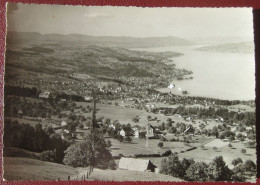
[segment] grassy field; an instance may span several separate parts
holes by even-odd
[[[88,168],[75,168],[55,163],[45,162],[38,160],[25,158],[5,157],[4,160],[4,179],[7,180],[58,180],[58,178],[61,180],[67,180],[69,175],[71,180],[81,180],[81,177],[86,174],[89,170]],[[151,172],[126,171],[122,170],[108,170],[94,169],[94,172],[90,176],[90,178],[85,180],[95,181],[93,180],[108,181],[174,181],[178,182],[183,180],[169,176]]]
[[[256,152],[255,148],[245,148],[245,147],[243,143],[237,142],[239,143],[232,143],[232,147],[228,147],[227,145],[222,145],[222,144],[218,146],[215,142],[210,142],[212,143],[206,144],[204,149],[198,148],[189,152],[181,153],[178,155],[182,158],[192,158],[196,161],[201,161],[210,162],[217,156],[223,156],[223,158],[227,165],[231,168],[233,168],[233,166],[231,163],[233,159],[237,158],[241,158],[244,162],[249,159],[253,161],[256,161]],[[243,149],[244,147],[246,150],[246,154],[241,153],[241,149]],[[214,145],[210,146],[210,144],[214,144],[215,143],[215,147],[217,147],[217,151],[213,149]]]
[[[152,172],[143,172],[135,171],[115,170],[108,170],[94,169],[93,173],[90,176],[88,180],[93,181],[97,180],[104,181],[166,181],[179,182],[183,181],[183,180],[170,176]],[[72,178],[76,181],[77,177],[78,176],[78,179],[87,173],[86,171],[82,171],[79,175],[75,176]]]
[[[69,175],[70,176],[71,176],[79,173],[79,169],[59,164],[48,162],[46,162],[34,159],[24,158],[8,157],[4,157],[4,179],[9,180],[58,180],[58,178],[65,180],[67,180]]]

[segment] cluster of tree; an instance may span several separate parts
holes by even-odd
[[[54,107],[52,107],[48,106],[46,102],[33,102],[27,101],[23,98],[17,97],[7,97],[5,100],[5,116],[14,117],[24,116],[35,117],[40,117],[42,118],[51,117],[51,115],[54,115],[58,113]],[[22,111],[20,114],[19,111]]]
[[[154,113],[159,113],[159,111],[163,111],[163,113],[167,115],[168,114],[174,115],[175,114],[180,114],[183,116],[189,116],[193,117],[195,116],[202,119],[209,118],[221,118],[227,122],[241,122],[248,126],[253,125],[255,125],[255,112],[241,112],[229,111],[228,109],[224,108],[212,108],[214,107],[205,108],[198,107],[192,108],[194,107],[185,108],[184,106],[180,106],[176,108],[155,108],[151,111]]]
[[[116,165],[109,150],[109,147],[111,147],[111,142],[106,142],[101,131],[94,130],[91,134],[87,135],[84,141],[75,143],[70,146],[65,152],[65,154],[63,162],[67,165],[75,167],[87,167],[89,166],[94,167],[98,167],[104,169],[109,168],[114,170]]]
[[[64,152],[70,144],[68,141],[62,140],[60,135],[54,134],[54,130],[50,127],[46,127],[46,129],[43,129],[42,125],[38,124],[34,127],[28,124],[21,124],[16,120],[13,121],[9,120],[5,120],[4,135],[4,143],[6,147],[10,146],[20,148],[34,152],[41,152],[49,150],[54,151],[55,151],[55,162],[57,162],[61,163],[64,156]]]
[[[238,181],[242,182],[245,180],[245,176],[244,171],[255,171],[256,167],[253,161],[249,160],[243,165],[243,168],[237,166],[242,163],[235,161],[231,163],[234,164],[235,168],[231,170],[226,164],[222,156],[218,156],[214,158],[212,162],[208,163],[202,162],[196,162],[192,159],[188,159],[184,158],[181,160],[179,159],[177,154],[173,154],[168,157],[162,160],[161,165],[161,169],[160,173],[169,175],[190,181]]]
[[[8,85],[4,87],[5,97],[7,97],[7,95],[11,95],[25,97],[30,97],[37,98],[40,92],[38,91],[36,87],[31,87],[33,88],[28,87],[12,86],[8,86]]]
[[[70,94],[60,93],[62,94],[57,94],[55,98],[56,99],[60,100],[58,99],[64,99],[74,101],[85,101],[83,96],[76,95]]]

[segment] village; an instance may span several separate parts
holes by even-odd
[[[118,170],[131,170],[155,172],[159,173],[161,169],[161,160],[172,154],[177,154],[182,159],[192,159],[196,161],[201,161],[210,162],[215,156],[222,155],[229,167],[233,167],[232,160],[235,158],[240,158],[244,161],[250,160],[256,157],[255,154],[256,139],[255,135],[254,116],[250,113],[254,110],[250,102],[240,102],[238,107],[237,102],[229,103],[225,106],[225,101],[203,98],[196,99],[183,96],[175,96],[171,94],[160,93],[156,91],[138,92],[137,97],[147,97],[143,98],[129,97],[129,92],[122,96],[113,96],[113,99],[107,98],[102,99],[104,93],[108,93],[101,88],[97,90],[98,97],[96,105],[97,109],[97,125],[96,129],[100,130],[104,135],[105,140],[111,144],[110,150],[116,164]],[[12,103],[16,108],[6,106],[6,119],[16,120],[20,123],[28,123],[33,126],[40,123],[43,129],[49,132],[60,136],[62,140],[72,142],[82,142],[91,131],[93,107],[93,96],[90,95],[82,97],[79,101],[75,101],[72,96],[64,96],[56,95],[49,91],[44,91],[37,93],[37,97],[16,97],[12,95],[8,96],[6,102]],[[121,92],[123,88],[118,88],[113,93]],[[185,100],[185,106],[181,103]],[[12,117],[7,116],[12,113]]]

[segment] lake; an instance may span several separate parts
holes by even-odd
[[[172,59],[174,64],[176,64],[176,68],[184,68],[193,71],[192,75],[193,79],[189,80],[173,80],[172,83],[176,86],[173,88],[158,89],[163,92],[171,92],[174,94],[181,94],[181,92],[186,90],[190,96],[200,96],[231,100],[255,100],[255,63],[254,54],[242,53],[234,53],[214,52],[200,51],[195,49],[202,46],[180,46],[178,47],[139,48],[135,50],[152,51],[152,52],[173,51],[179,52],[184,54],[183,56],[174,58]]]

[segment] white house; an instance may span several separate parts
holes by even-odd
[[[39,95],[39,98],[49,98],[50,92],[49,91],[45,91],[43,93],[42,91]]]
[[[126,131],[125,133],[124,129],[121,129],[119,133],[121,136],[125,137],[126,135]]]
[[[62,121],[61,124],[61,126],[67,126],[67,122],[66,121]]]
[[[109,128],[113,128],[111,129],[115,130],[115,125],[113,123],[109,125]]]

